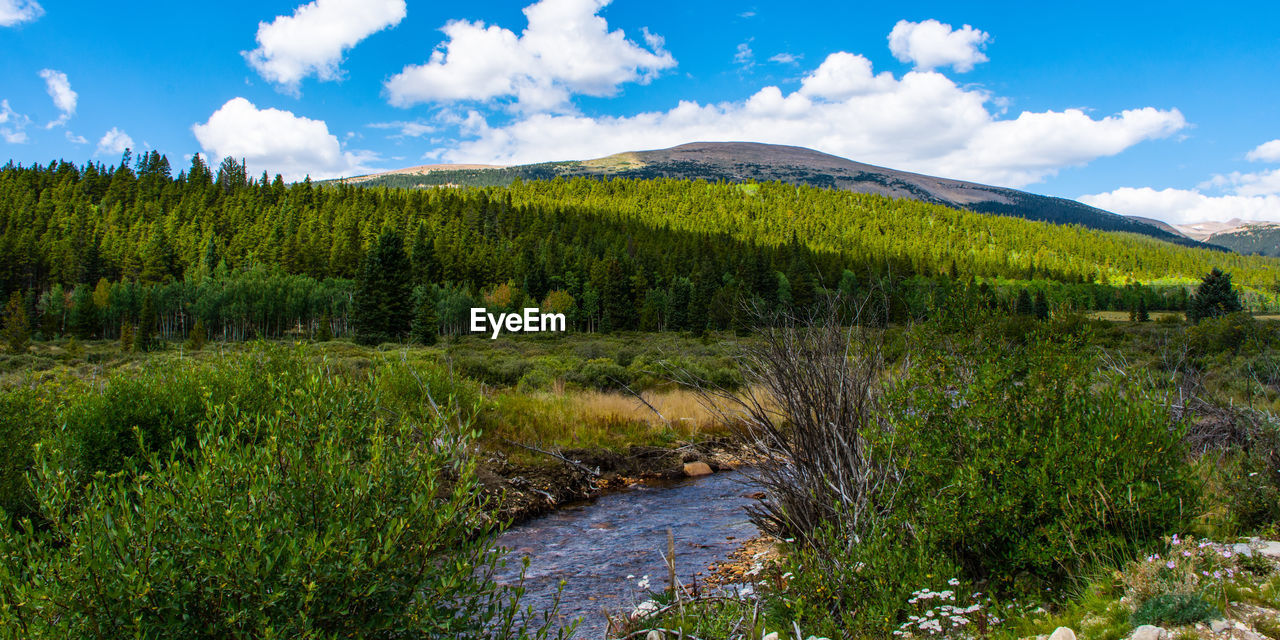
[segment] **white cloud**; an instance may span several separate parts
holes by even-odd
[[[1135,109],[1096,119],[1079,110],[1025,112],[1012,119],[1000,119],[1001,102],[982,90],[959,86],[940,73],[914,71],[897,78],[886,72],[875,74],[868,59],[847,52],[834,53],[803,79],[800,89],[786,95],[777,86],[766,86],[745,101],[705,104],[683,101],[670,110],[622,117],[589,117],[573,114],[531,114],[499,127],[492,127],[475,111],[459,122],[462,134],[470,138],[455,148],[436,152],[445,161],[505,164],[594,157],[628,150],[660,148],[693,141],[739,140],[805,146],[868,163],[931,174],[1009,186],[1021,186],[1035,182],[1065,167],[1083,165],[1098,157],[1116,154],[1141,141],[1168,136],[1187,124],[1178,110]]]
[[[107,131],[99,141],[97,146],[96,155],[120,155],[127,149],[131,149],[135,146],[132,138],[125,132],[115,127]]]
[[[621,83],[649,81],[661,71],[676,65],[674,58],[664,50],[662,38],[644,30],[643,35],[647,48],[628,39],[622,30],[610,31],[606,20],[598,14],[611,0],[542,0],[523,9],[529,25],[519,36],[505,28],[480,22],[451,21],[442,28],[447,40],[432,53],[428,63],[407,66],[384,84],[391,104],[402,108],[421,103],[514,98],[522,109],[543,110],[562,108],[573,94],[613,96]]]
[[[1191,189],[1162,189],[1124,187],[1110,192],[1080,196],[1079,201],[1121,214],[1146,216],[1177,224],[1230,220],[1235,218],[1250,220],[1280,221],[1280,169],[1259,172],[1219,174]],[[1272,160],[1271,152],[1280,153],[1280,139],[1260,145],[1247,155],[1250,160]]]
[[[193,125],[192,130],[208,157],[213,158],[215,163],[228,156],[246,161],[252,175],[265,171],[273,175],[279,172],[287,181],[299,180],[308,175],[314,180],[367,173],[371,171],[363,164],[374,159],[370,153],[343,152],[337,137],[330,133],[325,122],[295,115],[289,111],[270,108],[260,109],[242,96],[230,100],[210,116],[207,122]]]
[[[51,69],[42,69],[38,75],[45,81],[47,91],[54,104],[61,113],[59,118],[47,124],[46,128],[64,125],[74,114],[77,106],[78,95],[72,89],[65,73]]]
[[[802,54],[794,54],[783,52],[770,57],[768,61],[780,64],[797,65],[802,57]]]
[[[0,26],[6,27],[15,26],[24,22],[34,21],[44,15],[44,10],[40,4],[34,0],[0,0]]]
[[[955,31],[950,25],[931,19],[919,23],[901,20],[897,23],[888,37],[890,50],[897,59],[904,62],[912,62],[919,71],[951,66],[956,72],[967,72],[972,70],[975,64],[988,61],[987,57],[980,51],[990,40],[990,35],[967,25]]]
[[[260,22],[256,38],[259,48],[242,53],[251,66],[265,79],[292,94],[297,94],[300,82],[311,74],[323,81],[338,80],[342,74],[340,67],[344,52],[374,33],[398,24],[406,15],[405,0],[316,0],[297,8],[291,16],[279,16],[271,22]]]
[[[749,69],[755,65],[754,53],[750,46],[750,40],[737,45],[737,49],[733,59],[735,64],[745,69]]]
[[[1079,200],[1087,204],[1120,214],[1150,217],[1174,224],[1182,224],[1215,221],[1227,221],[1232,219],[1280,221],[1280,195],[1253,196],[1228,195],[1220,196],[1208,196],[1198,190],[1172,189],[1155,190],[1149,187],[1134,188],[1125,187],[1110,192],[1080,196]]]
[[[1233,194],[1243,196],[1280,195],[1280,168],[1268,171],[1244,173],[1238,172],[1216,175],[1205,183],[1198,186],[1202,188],[1213,187],[1229,190]]]
[[[74,134],[71,130],[66,130],[65,135],[67,140],[75,144],[85,144],[89,141],[84,137],[80,135]]]
[[[1276,139],[1262,144],[1249,152],[1246,157],[1251,161],[1280,162],[1280,139]]]
[[[406,138],[421,137],[439,130],[435,126],[419,121],[394,121],[386,122],[372,123],[366,126],[378,129],[393,129],[399,132],[392,136],[394,138]],[[353,133],[347,135],[350,137],[354,135]]]
[[[0,100],[0,137],[8,144],[21,144],[27,141],[25,129],[30,123],[29,117],[14,111],[7,100]]]

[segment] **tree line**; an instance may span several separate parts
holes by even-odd
[[[803,310],[824,291],[883,291],[894,318],[926,316],[946,292],[960,285],[1012,310],[1022,290],[1059,309],[1130,309],[1139,298],[1150,309],[1183,309],[1188,303],[1187,283],[1216,265],[1227,268],[1250,289],[1249,305],[1271,304],[1277,279],[1276,260],[1181,248],[1151,239],[965,212],[911,201],[772,183],[741,185],[665,180],[554,180],[483,189],[383,189],[248,177],[243,164],[229,158],[212,170],[198,156],[174,178],[167,157],[153,151],[112,165],[60,162],[26,167],[11,163],[0,169],[0,293],[19,296],[32,330],[46,336],[115,337],[122,324],[154,324],[156,335],[176,339],[199,327],[214,339],[350,333],[361,310],[395,306],[396,335],[405,334],[403,317],[446,334],[466,332],[467,311],[475,305],[503,311],[531,305],[567,314],[574,331],[733,329],[736,301],[753,297],[766,305]],[[361,306],[359,282],[374,261],[400,259],[405,274],[398,301]]]

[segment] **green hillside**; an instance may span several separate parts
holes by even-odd
[[[771,305],[803,309],[823,290],[887,291],[899,316],[926,314],[952,286],[982,283],[992,303],[1007,304],[1026,287],[1043,293],[1053,305],[1078,309],[1129,309],[1142,297],[1150,309],[1181,309],[1195,279],[1216,266],[1232,273],[1254,309],[1274,308],[1280,261],[1177,246],[1151,238],[970,212],[907,199],[773,183],[739,185],[668,179],[555,179],[479,189],[392,189],[248,179],[233,160],[215,172],[198,161],[173,179],[166,159],[153,151],[131,166],[54,164],[0,169],[0,293],[21,293],[32,319],[45,334],[109,335],[151,305],[163,336],[181,336],[198,319],[220,337],[239,338],[314,330],[324,317],[339,334],[346,329],[354,282],[371,241],[386,229],[400,232],[411,261],[418,300],[434,300],[442,332],[461,331],[469,307],[510,308],[553,300],[578,330],[646,329],[703,330],[729,327],[735,300],[746,295]]]
[[[784,183],[914,200],[956,208],[1061,224],[1078,224],[1092,229],[1137,233],[1188,246],[1205,248],[1203,244],[1163,228],[1092,207],[1073,200],[1044,196],[1007,188],[924,175],[861,163],[802,147],[740,142],[697,142],[659,150],[629,152],[591,160],[552,162],[496,168],[441,165],[371,175],[348,179],[348,183],[397,188],[417,188],[435,186],[489,187],[510,185],[514,180],[548,180],[561,177],[656,179],[661,178],[737,183],[778,181]]]

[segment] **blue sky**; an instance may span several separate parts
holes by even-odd
[[[1280,9],[1275,3],[1238,4],[1038,3],[685,2],[576,0],[446,3],[393,0],[317,0],[313,2],[107,3],[0,0],[0,155],[27,164],[59,158],[116,162],[124,146],[165,151],[178,169],[193,154],[245,157],[252,171],[330,177],[436,162],[508,163],[589,157],[700,140],[750,140],[806,146],[874,164],[1076,198],[1114,211],[1188,222],[1235,217],[1280,220]]]

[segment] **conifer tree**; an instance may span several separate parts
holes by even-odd
[[[158,346],[155,340],[155,335],[157,328],[157,316],[154,306],[152,291],[144,288],[142,292],[142,301],[137,329],[133,339],[133,349],[140,352],[149,351]]]
[[[333,335],[331,327],[332,323],[332,318],[329,312],[325,311],[321,316],[318,322],[318,326],[313,339],[318,342],[327,342],[333,340]]]
[[[1032,309],[1034,317],[1039,320],[1047,320],[1049,316],[1049,312],[1047,300],[1043,291],[1038,290],[1035,294],[1032,305]]]
[[[121,351],[125,353],[129,353],[134,351],[135,343],[135,332],[132,324],[126,322],[121,325],[119,340]]]
[[[1190,300],[1188,314],[1191,320],[1198,323],[1201,319],[1216,317],[1240,311],[1242,307],[1239,294],[1233,287],[1230,274],[1215,268],[1204,276],[1195,294]]]
[[[2,330],[4,341],[11,353],[19,354],[26,352],[30,341],[30,327],[28,315],[21,292],[15,290],[11,295],[4,311],[4,322]]]
[[[1150,316],[1145,297],[1139,297],[1136,313],[1136,321],[1140,323],[1150,322]]]
[[[98,308],[95,303],[94,296],[88,285],[83,284],[76,287],[72,295],[72,303],[70,315],[69,329],[74,336],[81,339],[91,338],[96,332],[99,323]]]
[[[189,348],[194,351],[199,351],[204,347],[207,341],[207,333],[202,319],[197,318],[195,323],[189,333],[188,342]]]
[[[413,315],[411,277],[411,267],[403,246],[403,240],[399,232],[389,229],[383,232],[362,262],[353,302],[353,323],[357,341],[367,345],[403,339],[409,332]]]
[[[437,298],[428,286],[422,286],[415,292],[416,308],[411,330],[411,339],[415,342],[429,346],[437,343],[439,330],[439,322],[436,308]]]
[[[1014,307],[1014,314],[1028,317],[1034,313],[1033,303],[1031,297],[1026,289],[1021,289],[1017,295]]]

